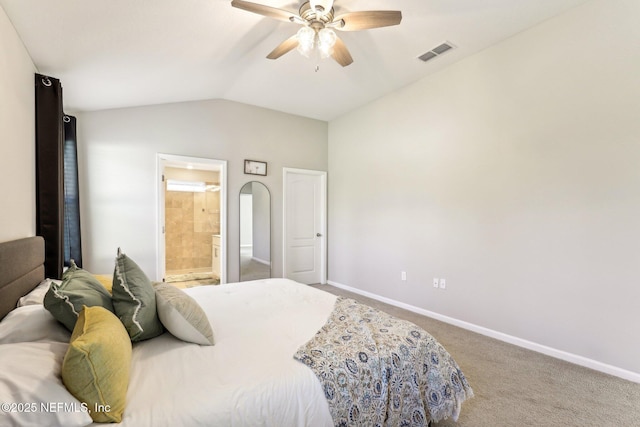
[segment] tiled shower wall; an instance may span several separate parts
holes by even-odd
[[[166,267],[167,274],[179,274],[183,273],[211,271],[212,255],[212,235],[220,233],[219,215],[220,199],[220,192],[193,193],[187,192],[165,191],[165,233]]]

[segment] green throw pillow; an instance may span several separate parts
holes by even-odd
[[[115,313],[124,325],[132,341],[140,341],[153,338],[163,333],[163,327],[157,315],[155,292],[149,279],[136,263],[118,249],[112,287],[112,300]]]
[[[156,293],[157,309],[159,318],[163,325],[172,335],[181,340],[202,345],[214,345],[214,341],[213,332],[208,319],[205,313],[198,303],[190,296],[181,290],[172,285],[164,283],[154,283]]]
[[[60,322],[70,331],[73,331],[78,317],[84,306],[100,306],[112,312],[114,312],[111,296],[101,283],[89,272],[78,267],[72,260],[70,268],[65,271],[60,284],[53,282],[44,297],[44,307]]]

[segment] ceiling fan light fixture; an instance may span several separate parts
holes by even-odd
[[[286,10],[244,0],[231,0],[231,6],[267,17],[298,24],[303,26],[299,31],[282,42],[267,55],[267,59],[277,59],[296,48],[304,56],[317,60],[331,56],[343,68],[353,63],[353,59],[346,45],[336,34],[333,30],[348,31],[358,31],[398,25],[402,19],[401,11],[385,10],[374,10],[354,12],[344,12],[336,18],[334,7],[334,0],[303,0],[296,14]]]
[[[318,48],[320,51],[322,58],[326,58],[330,56],[332,52],[337,39],[336,33],[332,29],[326,28],[322,28],[318,33]]]
[[[297,49],[304,57],[309,57],[314,48],[316,35],[316,31],[308,26],[303,26],[305,27],[301,27],[297,33],[298,45]]]

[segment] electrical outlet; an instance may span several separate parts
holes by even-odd
[[[433,286],[434,288],[438,288],[439,286],[439,280],[438,278],[434,278],[433,281]]]
[[[406,281],[407,279],[407,275],[405,271],[402,271],[401,274],[401,279],[402,281]]]
[[[446,287],[446,280],[444,278],[440,278],[439,285],[439,286],[441,289],[445,289]]]

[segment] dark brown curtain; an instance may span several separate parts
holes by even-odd
[[[36,179],[36,233],[45,239],[45,271],[46,277],[55,278],[61,278],[63,267],[64,220],[63,151],[64,136],[63,123],[62,88],[59,80],[36,73],[35,78]]]

